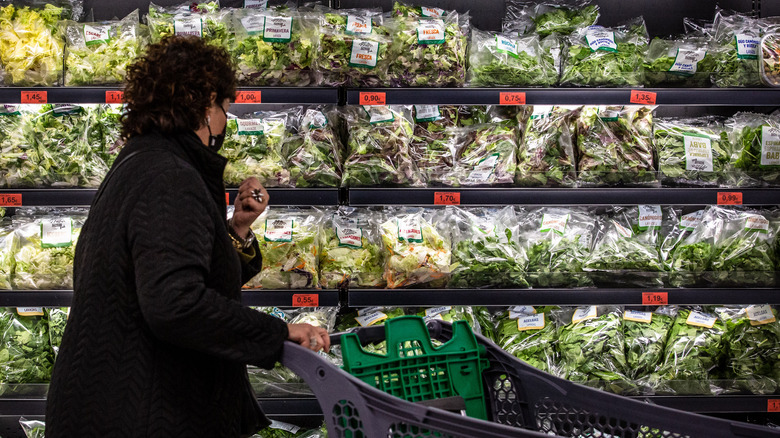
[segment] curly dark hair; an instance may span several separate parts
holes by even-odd
[[[211,93],[216,93],[216,102],[220,103],[226,99],[234,100],[237,86],[236,72],[230,56],[223,48],[207,44],[202,39],[191,36],[170,36],[155,44],[148,46],[145,54],[127,67],[125,94],[126,111],[122,118],[122,137],[126,139],[156,130],[164,134],[196,130],[204,124],[203,115],[211,105]]]

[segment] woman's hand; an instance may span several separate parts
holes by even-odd
[[[266,190],[255,177],[250,177],[242,182],[239,188],[234,204],[235,209],[231,223],[234,231],[240,238],[246,238],[249,233],[251,225],[266,208],[269,201],[269,196]],[[259,193],[261,201],[258,201],[255,197],[255,193]]]
[[[316,352],[322,349],[326,352],[329,352],[330,348],[330,337],[325,329],[313,326],[309,324],[288,324],[288,340],[295,342],[306,348]]]

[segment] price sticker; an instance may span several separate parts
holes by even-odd
[[[230,196],[229,192],[226,192],[225,195],[226,205],[230,205]]]
[[[526,92],[500,92],[499,101],[499,105],[526,105]]]
[[[434,205],[460,205],[460,192],[434,192]]]
[[[717,205],[742,205],[743,201],[742,192],[717,192]]]
[[[21,103],[26,104],[45,104],[48,102],[47,95],[47,91],[21,91]]]
[[[767,413],[768,412],[780,412],[780,399],[768,399]]]
[[[292,307],[319,307],[319,294],[294,294],[292,297]]]
[[[112,91],[105,91],[105,104],[119,104],[123,103],[124,99],[124,95],[123,91],[114,90]]]
[[[642,292],[642,305],[668,305],[668,292]]]
[[[261,91],[238,91],[236,95],[235,103],[244,104],[258,104],[262,103],[261,95]]]
[[[655,105],[656,101],[657,93],[653,92],[635,90],[631,90],[630,103],[645,105]]]
[[[386,93],[382,92],[359,92],[359,105],[386,105]]]
[[[0,195],[0,207],[22,207],[22,194],[10,194],[4,193]]]

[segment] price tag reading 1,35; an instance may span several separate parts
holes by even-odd
[[[460,192],[434,192],[434,205],[460,205]]]
[[[236,96],[235,103],[244,104],[258,104],[262,103],[261,95],[261,91],[237,91]]]
[[[642,292],[642,305],[668,305],[668,292]]]
[[[653,92],[635,90],[631,90],[630,103],[644,105],[655,105],[656,101],[657,93]]]
[[[768,412],[780,412],[780,399],[768,399],[767,413]]]
[[[526,105],[526,96],[525,92],[500,92],[499,101],[499,105]]]
[[[46,104],[48,100],[47,99],[47,91],[21,91],[21,104]]]
[[[359,92],[359,105],[386,105],[386,93],[382,92]]]
[[[123,103],[124,95],[123,91],[114,90],[110,90],[105,92],[105,104],[119,104]]]
[[[4,194],[0,194],[0,207],[22,207],[22,194],[8,194],[2,193]]]
[[[742,205],[743,201],[742,192],[717,192],[717,205]]]
[[[294,294],[292,297],[292,307],[319,307],[319,294]]]

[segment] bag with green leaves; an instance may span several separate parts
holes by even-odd
[[[733,179],[730,165],[731,155],[731,145],[726,131],[722,123],[711,117],[691,119],[656,119],[654,125],[654,140],[658,155],[659,168],[661,180],[664,185],[695,186],[718,186],[722,184],[729,184]]]
[[[320,283],[323,288],[356,287],[384,287],[384,264],[379,228],[381,220],[381,211],[342,206],[334,211],[325,211],[319,266],[320,266]]]
[[[285,142],[283,155],[288,158],[291,183],[298,187],[338,187],[341,182],[342,156],[342,147],[337,128],[334,126],[337,122],[334,112],[335,108],[328,106],[315,106],[306,109],[298,123],[297,133],[288,137]]]
[[[127,67],[136,58],[141,54],[142,47],[145,43],[139,21],[139,13],[136,9],[121,20],[90,23],[78,23],[74,21],[68,21],[64,23],[66,40],[65,73],[65,86],[71,86],[119,84],[124,81]]]
[[[750,15],[721,10],[717,11],[714,26],[714,47],[713,54],[716,62],[712,77],[712,82],[715,86],[724,88],[733,87],[753,87],[762,86],[758,64],[760,40],[762,35],[760,22]]]
[[[761,185],[780,186],[780,118],[776,115],[770,115],[746,112],[739,112],[726,122],[731,131],[730,138],[733,145],[731,164],[737,173],[738,180],[736,184],[740,186],[754,186]]]
[[[473,307],[459,306],[439,306],[441,307],[423,308],[418,309],[416,315],[423,317],[424,321],[437,320],[451,323],[462,320],[468,323],[474,334],[482,334],[481,325],[479,320]]]
[[[414,105],[414,131],[411,144],[411,151],[422,178],[429,185],[444,185],[448,181],[446,177],[451,172],[454,164],[455,154],[452,148],[452,138],[456,133],[450,128],[470,126],[475,123],[472,107],[467,106],[421,105]]]
[[[45,438],[45,422],[37,420],[28,420],[24,417],[20,417],[19,422],[26,437],[27,438]]]
[[[642,63],[648,44],[648,36],[644,19],[639,17],[625,24],[612,28],[597,26],[581,27],[568,36],[568,54],[565,58],[561,81],[561,85],[623,87],[638,86],[642,85]]]
[[[230,30],[235,36],[229,51],[235,62],[239,83],[262,86],[300,86],[318,85],[319,75],[314,67],[314,58],[318,52],[319,33],[318,18],[310,14],[302,14],[291,10],[269,9],[244,9],[234,9],[229,19]]]
[[[267,289],[306,289],[319,287],[318,266],[320,244],[322,213],[318,210],[307,208],[289,208],[269,208],[251,225],[259,243],[263,264],[261,272],[248,282],[246,286]]]
[[[415,163],[412,158],[410,146],[414,129],[411,106],[391,105],[393,106],[357,106],[344,108],[341,113],[348,133],[343,175],[342,186],[354,187],[367,186],[421,186],[423,183]]]
[[[553,207],[545,207],[531,210],[521,219],[522,223],[519,239],[524,245],[528,260],[527,277],[533,287],[578,287],[589,286],[593,284],[588,274],[583,271],[583,265],[590,253],[592,240],[595,233],[596,219],[584,209]]]
[[[579,115],[577,135],[579,182],[584,186],[626,185],[637,186],[658,186],[658,177],[655,167],[653,139],[653,106],[584,106]]]
[[[50,343],[47,322],[42,308],[2,308],[0,314],[0,381],[7,384],[47,383],[50,379],[53,365],[53,353]]]
[[[390,289],[405,287],[443,287],[449,279],[451,260],[451,242],[448,218],[437,209],[409,208],[388,208],[385,213],[384,220],[380,227],[384,247],[385,265],[384,277]]]
[[[777,391],[780,380],[780,325],[777,318],[777,310],[769,305],[753,305],[749,306],[716,308],[726,327],[726,331],[723,337],[724,344],[727,348],[728,352],[726,363],[727,376],[734,381],[734,389],[749,392],[755,394],[773,394]]]
[[[230,187],[238,187],[245,178],[256,177],[265,187],[292,187],[289,165],[284,156],[284,143],[289,138],[288,126],[294,117],[299,117],[300,107],[295,107],[288,110],[278,111],[261,111],[238,118],[229,118],[227,122],[225,140],[220,152],[228,161],[225,168],[224,177],[225,184]]]
[[[656,87],[710,87],[710,78],[716,66],[716,62],[711,43],[711,39],[705,36],[687,35],[683,37],[666,39],[657,37],[650,41],[642,66],[645,85]]]
[[[454,250],[452,254],[452,275],[449,282],[449,288],[521,288],[529,286],[525,272],[527,261],[524,250],[518,241],[520,223],[513,207],[509,206],[500,209],[486,208],[463,209],[459,208],[452,208]]]
[[[203,38],[205,42],[224,48],[231,47],[234,36],[230,31],[230,10],[219,10],[219,1],[210,1],[208,2],[189,2],[172,6],[159,6],[151,2],[146,20],[151,34],[151,43],[157,43],[165,37],[174,35],[193,36]]]
[[[576,166],[575,149],[576,121],[580,107],[572,106],[548,106],[534,105],[533,112],[524,128],[523,140],[519,144],[516,183],[521,186],[572,187],[576,185]]]
[[[454,164],[451,171],[444,176],[443,184],[454,187],[508,185],[513,184],[517,166],[517,130],[511,126],[499,124],[476,124],[461,128],[450,128],[450,149],[454,154]]]
[[[524,37],[519,37],[508,34],[481,31],[473,29],[469,49],[469,65],[467,75],[467,80],[471,86],[488,87],[493,86],[516,87],[545,87],[555,85],[558,76],[555,66],[555,59],[552,63],[540,43],[540,38],[535,35]]]
[[[18,249],[19,243],[19,237],[14,231],[14,227],[11,220],[3,217],[0,221],[0,289],[13,289],[13,275],[15,267],[15,254]]]
[[[671,212],[670,219],[666,225],[662,229],[661,243],[659,251],[666,271],[673,271],[673,262],[672,258],[679,245],[684,245],[686,240],[700,223],[706,209],[695,207],[672,207]],[[670,272],[669,276],[674,276]]]
[[[556,347],[557,337],[556,325],[552,318],[551,311],[556,308],[544,307],[536,308],[529,306],[514,306],[501,313],[498,322],[497,334],[498,338],[497,344],[505,351],[532,366],[546,372],[556,375],[561,375],[558,367],[559,357]]]
[[[543,37],[555,32],[562,34],[569,34],[579,28],[596,24],[599,17],[599,6],[594,4],[592,0],[547,0],[543,1],[509,0],[506,4],[506,13],[503,23],[504,32],[516,32],[521,35],[535,32]]]
[[[32,122],[40,110],[39,105],[0,105],[0,167],[3,171],[0,175],[0,187],[11,187],[15,188],[30,187],[35,187],[42,184],[44,170],[38,166],[38,153],[34,137],[30,135]]]
[[[675,319],[677,309],[673,307],[661,307],[654,309],[625,309],[623,315],[623,333],[625,341],[627,372],[631,378],[640,381],[647,376],[657,371],[658,367],[663,363],[667,336]]]
[[[45,314],[48,325],[48,330],[50,342],[55,358],[58,353],[69,314],[70,308],[44,308]]]

